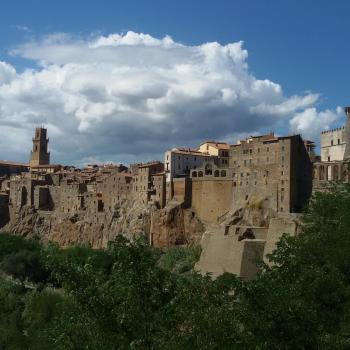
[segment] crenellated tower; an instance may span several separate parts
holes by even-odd
[[[33,149],[31,152],[30,166],[33,166],[46,165],[50,164],[50,154],[48,151],[48,144],[49,140],[47,137],[47,129],[43,128],[36,128],[35,133],[35,137],[31,140],[33,140]]]
[[[347,120],[345,128],[346,142],[346,144],[344,156],[344,160],[350,160],[350,107],[346,107],[344,108],[347,119]]]

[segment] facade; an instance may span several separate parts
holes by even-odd
[[[203,153],[207,153],[212,156],[216,156],[219,157],[219,165],[223,167],[227,167],[228,166],[230,145],[226,143],[222,142],[210,141],[206,141],[200,145],[198,150]]]
[[[22,173],[23,172],[28,172],[29,168],[28,164],[16,162],[6,161],[0,161],[0,176],[8,176]]]
[[[321,159],[314,162],[313,177],[313,190],[316,191],[321,190],[330,186],[332,182],[350,183],[350,177],[349,168],[348,164],[350,151],[350,107],[346,107],[345,112],[347,119],[346,124],[342,127],[327,131],[323,131],[321,135]]]
[[[218,156],[212,155],[208,153],[203,153],[199,151],[185,148],[175,148],[165,152],[165,157],[164,162],[165,166],[166,180],[168,182],[172,181],[173,178],[184,177],[189,176],[191,169],[195,169],[202,166],[205,161],[209,161],[209,159],[218,160]]]
[[[151,198],[159,198],[162,203],[165,202],[161,193],[166,190],[160,187],[163,182],[160,178],[165,177],[164,172],[164,164],[158,161],[150,162],[138,165],[137,172],[133,177],[133,188],[134,196],[139,199],[145,204],[151,201]],[[157,190],[161,192],[157,193]]]
[[[321,132],[321,161],[324,162],[337,161],[341,161],[344,159],[346,143],[347,142],[346,131],[345,126],[339,128]]]
[[[237,208],[249,205],[258,206],[263,205],[262,201],[268,201],[268,206],[277,212],[298,212],[302,210],[310,196],[312,183],[312,165],[309,154],[302,138],[298,135],[283,137],[276,137],[272,132],[271,134],[247,138],[230,147],[229,160],[229,165],[225,170],[214,163],[206,163],[200,168],[191,171],[192,185],[193,191],[202,197],[197,201],[196,194],[193,194],[192,202],[196,202],[203,206],[207,206],[208,201],[217,197],[217,193],[221,192],[220,198],[217,198],[216,209],[221,208],[221,210],[213,210],[215,216],[218,220],[220,215],[225,214],[224,209],[228,210],[230,201]],[[206,185],[202,182],[211,182]]]

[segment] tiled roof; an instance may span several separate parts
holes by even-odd
[[[24,163],[16,162],[5,160],[0,160],[0,165],[4,165],[17,166],[28,167],[29,165],[30,164]]]
[[[228,143],[215,141],[207,141],[200,144],[200,146],[201,146],[205,144],[209,144],[214,147],[218,149],[222,149],[227,150],[231,147],[230,146]]]

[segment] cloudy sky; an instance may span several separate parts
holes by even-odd
[[[338,80],[338,98],[333,98],[337,92],[317,75],[323,71],[333,70],[339,75],[341,67],[334,68],[341,52],[334,52],[333,61],[323,59],[328,53],[327,41],[317,53],[309,49],[291,53],[286,63],[286,52],[296,47],[289,48],[290,37],[280,35],[279,49],[271,59],[261,49],[261,62],[259,58],[260,45],[256,35],[266,35],[266,28],[256,26],[254,39],[250,45],[251,34],[244,35],[244,21],[236,23],[232,21],[230,31],[226,29],[229,18],[219,13],[209,16],[210,7],[205,4],[202,14],[199,7],[187,10],[193,15],[193,24],[204,26],[206,35],[194,35],[190,23],[183,28],[183,14],[173,11],[175,18],[168,29],[164,28],[163,17],[158,26],[152,26],[144,18],[147,14],[145,7],[146,1],[134,1],[140,6],[132,8],[105,7],[109,1],[101,2],[98,8],[90,8],[91,13],[79,13],[79,8],[62,1],[60,8],[50,7],[40,9],[40,16],[35,11],[40,2],[32,0],[26,14],[16,15],[14,8],[9,7],[6,15],[0,14],[1,25],[7,34],[0,42],[0,159],[27,161],[34,127],[42,125],[48,128],[53,162],[77,164],[108,161],[129,162],[161,158],[165,149],[176,146],[194,146],[207,139],[223,140],[231,143],[247,135],[275,131],[279,134],[301,133],[304,137],[317,141],[321,130],[336,126],[345,121],[341,106],[348,102],[340,98],[344,93]],[[305,48],[310,37],[317,41],[310,25],[304,35],[295,30],[295,40],[300,40]],[[155,21],[166,13],[154,1],[152,16]],[[295,26],[302,20],[283,11],[284,20]],[[247,27],[252,22],[247,9],[237,0],[237,9],[247,10]],[[122,13],[129,14],[134,8],[140,17],[130,16],[123,17]],[[310,12],[312,24],[321,15]],[[97,15],[94,23],[81,19]],[[113,20],[109,17],[112,10],[119,12]],[[322,56],[310,66],[310,55],[316,58]],[[68,17],[64,16],[63,9],[72,11]],[[226,0],[221,4],[233,10]],[[305,65],[309,65],[311,71],[307,75]],[[260,15],[252,10],[251,17]],[[267,6],[262,9],[267,12],[272,9]],[[213,23],[212,31],[206,26]],[[261,40],[270,41],[268,35]],[[277,41],[274,33],[269,36]],[[349,69],[344,66],[343,75]],[[280,31],[277,24],[273,30]],[[223,34],[215,27],[221,27]],[[78,20],[73,26],[73,18]],[[254,59],[250,58],[252,50]]]

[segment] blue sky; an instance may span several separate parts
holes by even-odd
[[[28,67],[38,67],[39,59],[30,54],[9,55],[9,51],[21,44],[34,41],[46,35],[60,32],[69,33],[75,37],[106,36],[112,33],[125,33],[130,30],[139,33],[145,33],[155,38],[162,38],[169,34],[175,42],[190,46],[194,46],[216,41],[223,45],[244,40],[244,49],[248,51],[249,74],[261,80],[267,79],[281,85],[285,96],[301,95],[313,92],[321,95],[314,104],[320,114],[326,109],[335,110],[339,106],[350,104],[350,98],[348,92],[350,30],[349,25],[350,2],[345,0],[331,1],[322,0],[268,1],[261,0],[251,1],[220,0],[212,1],[187,0],[165,1],[156,0],[142,1],[89,1],[73,0],[48,1],[30,0],[22,1],[14,0],[3,2],[0,17],[0,60],[13,66],[19,74]],[[113,156],[98,154],[83,154],[78,157],[101,157],[105,160]],[[152,146],[147,153],[150,158],[154,153]],[[276,124],[277,130],[283,131],[284,127]],[[58,158],[65,160],[63,156],[57,151]],[[244,133],[246,128],[241,128],[237,133]],[[262,131],[260,126],[252,131]],[[333,121],[338,124],[343,120],[339,119]],[[204,131],[203,138],[208,135]],[[224,137],[228,135],[213,135]]]

